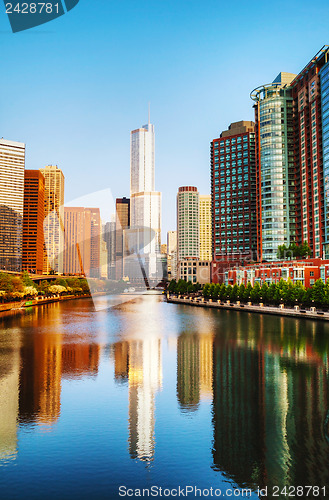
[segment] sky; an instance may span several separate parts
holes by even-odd
[[[63,16],[39,27],[13,34],[2,2],[0,8],[1,76],[0,81],[0,137],[26,143],[26,169],[38,169],[48,164],[59,165],[65,176],[65,201],[69,202],[100,190],[111,198],[129,196],[130,182],[130,131],[147,123],[149,101],[151,106],[151,122],[155,125],[156,153],[155,188],[162,192],[162,241],[166,242],[166,231],[176,229],[176,195],[179,185],[196,185],[201,194],[210,194],[210,174],[209,153],[210,141],[215,138],[234,121],[254,119],[250,93],[255,87],[272,81],[280,71],[298,73],[324,44],[329,44],[329,0],[298,0],[256,3],[243,0],[175,0],[118,0],[80,0],[77,6]]]

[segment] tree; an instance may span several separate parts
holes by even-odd
[[[276,299],[275,298],[277,290],[277,286],[275,283],[271,283],[269,287],[268,286],[267,295],[267,302],[272,303],[276,303]]]
[[[224,300],[226,296],[226,286],[223,282],[220,286],[219,295],[220,300]]]
[[[267,283],[263,283],[263,284],[260,290],[260,299],[264,302],[266,302],[267,301],[268,287]]]
[[[239,299],[243,301],[244,300],[245,286],[243,283],[239,286],[238,297]]]
[[[207,299],[210,297],[210,284],[208,283],[203,286],[203,288],[202,293],[204,298]]]
[[[323,279],[318,279],[313,286],[311,290],[312,290],[311,298],[314,302],[316,306],[320,306],[324,304],[325,302],[325,285],[322,280]]]
[[[169,284],[168,289],[168,290],[170,293],[174,293],[176,290],[177,283],[175,279],[172,279]]]
[[[14,288],[12,282],[12,278],[9,274],[1,272],[0,273],[0,290],[7,292],[9,292],[13,291]]]
[[[231,299],[232,287],[230,284],[226,286],[226,293],[225,297],[228,301],[229,300]]]
[[[249,281],[246,287],[244,293],[244,297],[242,298],[246,301],[249,301],[251,296],[252,286],[250,282]]]
[[[250,293],[250,297],[253,302],[259,302],[260,294],[260,286],[258,280],[254,285]]]
[[[299,255],[300,257],[304,257],[311,256],[312,252],[311,249],[308,244],[307,241],[304,241],[303,244],[298,247],[299,251]]]
[[[234,284],[233,288],[232,289],[230,298],[232,301],[236,301],[237,299],[238,294],[239,290],[239,288],[237,284]]]

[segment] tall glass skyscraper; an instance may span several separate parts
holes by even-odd
[[[292,90],[289,85],[296,75],[288,73],[280,73],[273,83],[258,87],[250,94],[255,103],[256,143],[257,153],[256,158],[258,214],[261,228],[260,258],[269,261],[277,260],[278,247],[283,244],[288,245],[295,240],[296,225],[294,179],[293,132],[293,105]]]
[[[148,124],[131,132],[131,153],[130,176],[130,212],[131,220],[130,225],[131,229],[140,229],[140,247],[142,247],[140,252],[145,258],[147,262],[148,274],[151,277],[157,275],[157,265],[161,242],[161,193],[155,190],[155,155],[154,126],[149,122]]]

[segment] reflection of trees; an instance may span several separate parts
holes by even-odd
[[[326,342],[322,336],[324,325],[268,316],[234,313],[228,312],[225,318],[227,329],[218,334],[214,346],[214,398],[213,409],[214,443],[213,452],[214,468],[222,471],[240,485],[303,485],[326,484],[329,479],[328,463],[329,457],[329,448],[323,433],[323,428],[328,407],[327,360],[321,353]]]
[[[22,229],[23,219],[22,214],[5,205],[0,204],[0,270],[16,271],[20,273],[22,265]]]

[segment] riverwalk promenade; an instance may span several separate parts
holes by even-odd
[[[167,302],[172,303],[188,305],[198,307],[204,307],[216,309],[233,310],[238,311],[284,316],[325,321],[329,321],[329,312],[319,310],[315,307],[311,307],[308,309],[300,308],[300,306],[295,306],[291,307],[281,304],[277,306],[267,306],[262,303],[256,304],[249,302],[247,304],[243,304],[239,301],[235,302],[206,299],[199,297],[192,297],[167,294]]]

